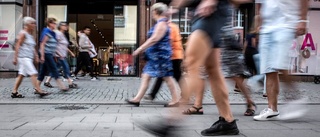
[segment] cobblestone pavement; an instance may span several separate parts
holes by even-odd
[[[39,98],[38,96],[33,94],[33,89],[29,78],[25,78],[19,90],[19,92],[26,96],[25,98],[21,99],[12,99],[10,96],[15,80],[16,79],[0,79],[0,104],[13,103],[42,103],[46,104],[67,103],[79,103],[102,104],[116,104],[123,103],[124,99],[132,97],[136,94],[139,87],[140,82],[140,78],[130,77],[132,78],[120,77],[104,77],[97,81],[90,81],[90,78],[84,77],[74,82],[79,85],[79,89],[73,89],[69,92],[64,93],[59,91],[57,88],[47,88],[42,85],[43,89],[53,93],[53,94],[43,98]],[[320,86],[311,82],[296,82],[297,87],[299,94],[303,96],[307,99],[306,103],[320,103]],[[260,103],[265,104],[267,99],[262,97],[262,91],[261,87],[257,86],[258,84],[249,80],[249,84],[253,92],[252,96],[256,103]],[[167,101],[171,99],[170,93],[166,85],[164,83],[162,87],[160,93],[156,99],[153,103],[145,102],[145,104],[162,104]],[[229,91],[230,103],[243,103],[245,102],[241,94],[238,94],[233,91],[234,84],[231,80],[227,80],[230,92]],[[207,104],[213,103],[211,94],[208,85],[204,97],[204,103]],[[280,96],[279,102],[285,102],[283,96]],[[289,94],[293,95],[297,94],[298,92],[291,92]],[[55,86],[57,84],[53,81],[50,83]],[[286,91],[286,88],[281,90]]]
[[[147,123],[154,123],[156,117],[161,118],[167,115],[168,111],[172,111],[177,108],[165,108],[158,106],[151,106],[133,107],[126,105],[73,105],[69,106],[65,105],[31,105],[12,104],[8,105],[0,105],[0,136],[3,137],[129,137],[152,137],[154,136],[141,130],[133,121],[137,121]],[[307,105],[302,106],[313,111],[304,116],[293,121],[269,121],[261,122],[253,121],[251,117],[244,117],[243,113],[245,109],[245,105],[232,105],[231,108],[236,119],[238,119],[237,123],[240,130],[240,135],[234,137],[319,137],[320,129],[320,120],[318,115],[320,112],[320,105]],[[218,119],[218,113],[215,105],[204,105],[204,115],[200,115],[186,116],[181,128],[174,132],[182,137],[200,137],[201,130],[207,128]],[[72,108],[78,108],[78,110],[68,110]],[[258,105],[261,109],[266,106]],[[284,107],[285,106],[280,106],[280,110]],[[178,137],[176,134],[174,137]]]

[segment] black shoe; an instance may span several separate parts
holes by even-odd
[[[235,119],[234,121],[230,123],[226,121],[223,117],[219,117],[219,120],[213,124],[210,128],[206,129],[201,132],[201,135],[206,136],[211,136],[228,135],[238,135],[239,133],[239,132]]]
[[[165,119],[163,120],[158,122],[150,123],[145,123],[135,122],[135,126],[136,125],[142,129],[143,130],[151,134],[161,137],[170,137],[174,136],[172,131],[177,127],[168,124],[163,121],[167,121]]]
[[[130,99],[125,99],[125,101],[129,104],[139,107],[140,106],[140,102],[135,102],[128,100]]]
[[[44,85],[45,86],[50,88],[54,88],[53,87],[49,82],[45,82]]]

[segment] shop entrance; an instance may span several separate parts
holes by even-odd
[[[93,43],[98,54],[94,59],[94,69],[97,74],[104,76],[137,76],[137,62],[131,55],[134,50],[137,46],[138,22],[138,16],[137,1],[116,1],[104,0],[95,1],[93,0],[89,2],[80,0],[79,1],[58,0],[50,1],[41,4],[43,12],[42,18],[43,22],[46,17],[53,17],[60,21],[65,21],[69,22],[70,30],[69,28],[70,39],[73,43],[77,43],[78,39],[77,32],[83,29],[83,27],[88,26],[91,28],[91,33],[89,37],[92,42]],[[71,70],[74,70],[76,65],[76,58],[70,58],[70,62]],[[71,48],[74,52],[78,52],[75,45]],[[45,27],[42,24],[41,28]]]

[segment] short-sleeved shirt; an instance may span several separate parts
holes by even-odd
[[[32,59],[34,58],[34,54],[36,43],[34,39],[34,37],[24,30],[23,29],[20,33],[20,34],[24,34],[25,38],[19,49],[18,53],[18,57],[21,58],[28,58]]]
[[[48,28],[45,28],[42,32],[40,42],[43,40],[44,36],[47,36],[48,38],[47,42],[45,44],[44,53],[53,54],[56,52],[57,44],[56,36],[54,35],[56,35],[55,32],[54,32]]]
[[[57,51],[61,56],[62,57],[66,57],[68,53],[68,50],[69,42],[63,33],[59,31],[56,32],[56,37],[58,42]]]
[[[261,13],[262,20],[262,24],[261,33],[266,33],[271,32],[280,28],[290,28],[295,29],[299,20],[300,8],[300,0],[261,0],[262,4]]]

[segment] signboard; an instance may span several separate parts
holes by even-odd
[[[8,42],[9,31],[7,30],[0,30],[0,71],[3,70],[16,70],[16,67],[17,66],[13,65],[14,52],[10,47],[9,43]]]
[[[295,42],[293,42],[292,47],[290,53],[291,60],[290,61],[289,70],[291,70],[291,74],[296,75],[320,75],[320,30],[319,26],[320,22],[320,11],[312,10],[310,11],[309,12],[309,16],[308,33],[305,35],[297,38]],[[320,6],[320,1],[319,4]]]

